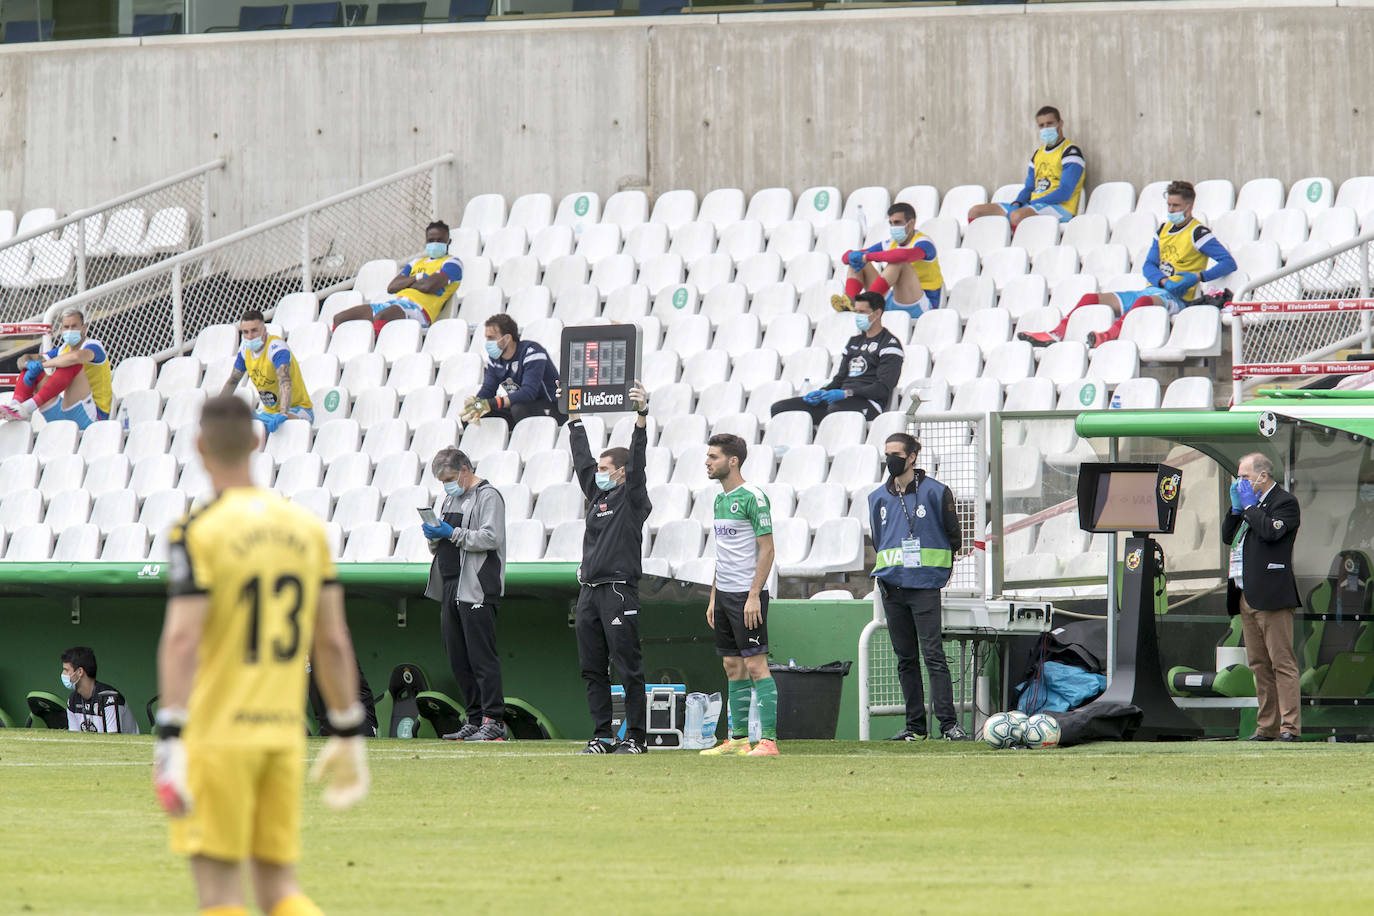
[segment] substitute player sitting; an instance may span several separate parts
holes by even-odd
[[[716,651],[721,658],[728,681],[728,701],[732,726],[729,741],[701,752],[705,755],[777,756],[776,732],[777,712],[777,690],[768,666],[767,612],[769,597],[766,584],[775,556],[768,498],[762,490],[745,482],[740,469],[747,456],[747,445],[740,436],[719,433],[709,438],[705,464],[709,477],[722,483],[722,492],[716,496],[714,506],[714,532],[716,544],[716,568],[705,620],[715,633]],[[748,730],[752,692],[758,697],[761,731],[758,745],[750,749]]]
[[[271,434],[290,417],[314,422],[313,406],[297,361],[287,345],[280,337],[268,334],[262,312],[256,309],[249,309],[241,316],[240,329],[243,340],[230,375],[221,392],[222,396],[232,394],[246,373],[257,390],[263,408],[255,415]]]
[[[157,713],[153,779],[158,800],[171,816],[172,851],[189,856],[202,914],[246,916],[242,878],[247,859],[259,907],[270,916],[314,916],[322,911],[300,890],[294,866],[299,856],[308,651],[333,734],[321,749],[313,776],[328,778],[323,800],[334,808],[348,807],[366,796],[369,780],[361,729],[365,719],[340,589],[322,523],[274,492],[252,486],[249,457],[257,445],[249,407],[232,395],[207,400],[201,414],[198,451],[216,494],[213,501],[193,512],[170,531],[169,601],[158,651],[160,709]]]
[[[1152,285],[1142,290],[1126,292],[1085,294],[1055,328],[1047,332],[1021,332],[1017,336],[1035,346],[1046,346],[1062,339],[1073,311],[1086,305],[1103,304],[1111,306],[1118,316],[1108,330],[1089,333],[1088,342],[1091,347],[1118,338],[1127,312],[1134,308],[1149,306],[1166,307],[1172,315],[1199,299],[1201,283],[1230,274],[1236,270],[1234,258],[1215,235],[1193,217],[1194,187],[1187,181],[1173,181],[1166,190],[1168,212],[1166,222],[1160,225],[1141,272]]]
[[[1061,222],[1067,222],[1077,215],[1084,183],[1085,161],[1080,148],[1066,140],[1062,132],[1063,123],[1057,108],[1045,105],[1036,112],[1036,123],[1041,145],[1031,156],[1024,185],[1013,203],[992,203],[976,205],[967,214],[970,222],[981,216],[1007,216],[1013,229],[1025,218],[1042,213],[1054,216]]]
[[[831,296],[832,306],[838,311],[850,311],[860,292],[867,290],[885,297],[886,308],[904,311],[915,317],[940,305],[943,281],[933,240],[915,229],[915,209],[910,204],[899,202],[888,208],[889,240],[862,250],[846,252],[843,259],[849,266],[844,294]]]
[[[103,345],[98,341],[87,337],[87,326],[84,315],[78,308],[70,307],[63,311],[59,321],[58,344],[45,353],[42,360],[28,360],[14,391],[14,402],[0,405],[0,420],[27,420],[38,410],[49,420],[73,420],[82,430],[98,420],[109,419],[112,402],[112,387],[110,361]],[[44,371],[52,373],[43,380]]]
[[[386,288],[391,299],[341,310],[334,317],[335,326],[350,320],[371,320],[377,333],[390,321],[401,319],[418,320],[426,329],[434,322],[445,305],[458,289],[462,279],[462,265],[460,259],[449,254],[450,232],[446,223],[437,220],[426,227],[425,255],[406,264]]]

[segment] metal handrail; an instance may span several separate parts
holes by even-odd
[[[239,241],[286,224],[329,207],[355,198],[404,178],[430,170],[440,165],[450,165],[457,159],[455,154],[447,153],[416,165],[238,231],[224,237],[170,257],[101,285],[55,302],[44,315],[50,323],[64,308],[82,305],[87,302],[176,269],[189,262],[199,260]]]
[[[61,230],[67,226],[109,210],[114,209],[140,198],[211,171],[224,168],[227,163],[225,159],[219,158],[116,197],[97,205],[75,211],[62,218],[15,236],[0,243],[0,251]]]

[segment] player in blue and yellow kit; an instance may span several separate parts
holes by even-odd
[[[169,600],[158,652],[160,708],[157,713],[153,779],[158,800],[172,817],[172,851],[189,856],[202,914],[244,916],[243,865],[249,859],[257,904],[268,916],[316,916],[321,910],[301,892],[294,869],[298,858],[305,734],[306,658],[309,653],[333,733],[320,752],[313,776],[328,778],[323,800],[335,808],[349,807],[366,795],[369,779],[361,733],[366,713],[359,702],[355,659],[323,525],[272,491],[252,486],[249,458],[256,445],[250,408],[232,395],[207,400],[201,415],[198,449],[216,496],[171,529]]]
[[[340,311],[334,318],[335,326],[349,320],[371,320],[378,334],[387,322],[400,319],[417,320],[426,329],[434,322],[445,305],[458,289],[462,279],[462,265],[460,259],[449,254],[450,232],[448,225],[440,220],[427,225],[425,255],[408,262],[388,285],[387,291],[393,298],[385,301],[362,305]]]
[[[866,290],[884,296],[887,310],[901,310],[915,317],[939,306],[944,282],[933,241],[915,228],[915,210],[909,203],[899,202],[888,208],[889,241],[878,243],[865,249],[847,251],[842,259],[849,266],[844,294],[831,296],[832,307],[839,311],[850,311],[859,294]]]
[[[289,418],[314,421],[313,406],[298,363],[285,342],[280,338],[267,332],[262,311],[250,308],[241,316],[240,329],[243,340],[230,375],[220,394],[231,395],[246,373],[258,392],[263,409],[256,414],[270,434]]]
[[[1078,214],[1084,185],[1085,160],[1079,147],[1069,142],[1062,133],[1062,119],[1057,108],[1045,105],[1036,112],[1036,123],[1041,145],[1032,155],[1023,187],[1013,203],[993,203],[978,205],[970,209],[968,216],[969,222],[981,216],[1007,216],[1013,229],[1025,218],[1042,213],[1054,216],[1061,222],[1066,222]]]
[[[24,371],[15,386],[13,403],[0,405],[0,420],[28,420],[36,410],[50,421],[66,419],[74,421],[82,430],[98,420],[109,419],[112,402],[112,376],[108,354],[100,342],[86,336],[88,329],[83,313],[74,306],[62,311],[55,337],[58,343],[45,353],[42,360],[32,359],[24,362]],[[45,370],[51,373],[44,378]]]
[[[1173,181],[1166,190],[1167,219],[1159,228],[1141,271],[1152,285],[1141,290],[1112,293],[1086,293],[1053,331],[1032,333],[1022,332],[1018,336],[1036,346],[1046,346],[1062,339],[1073,311],[1085,305],[1106,304],[1115,310],[1118,318],[1107,330],[1089,333],[1088,345],[1096,346],[1118,337],[1127,312],[1134,308],[1153,306],[1166,307],[1172,315],[1199,299],[1201,283],[1225,276],[1235,271],[1237,266],[1231,254],[1209,229],[1193,218],[1194,186],[1187,181]]]

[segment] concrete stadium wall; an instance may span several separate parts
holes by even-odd
[[[76,209],[220,155],[230,164],[212,192],[213,234],[219,235],[452,149],[461,161],[442,184],[441,213],[456,221],[465,198],[480,192],[646,189],[836,185],[845,191],[865,185],[982,183],[991,187],[1020,180],[1035,139],[1031,113],[1042,103],[1057,104],[1089,161],[1089,181],[1276,176],[1288,182],[1313,174],[1339,180],[1372,171],[1367,152],[1374,144],[1374,9],[1339,7],[1334,0],[1264,4],[1176,0],[1166,3],[1108,3],[516,22],[96,41],[0,49],[0,207]]]

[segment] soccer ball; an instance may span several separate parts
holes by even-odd
[[[1048,715],[1038,714],[1029,718],[1024,731],[1024,742],[1029,748],[1038,749],[1057,747],[1060,740],[1060,727],[1056,720]]]
[[[982,735],[985,742],[994,749],[1003,749],[1011,747],[1016,743],[1013,733],[1014,724],[1011,715],[1007,713],[997,713],[987,719],[984,725]]]
[[[1025,734],[1027,725],[1030,717],[1021,711],[1013,710],[1005,714],[1011,718],[1012,726],[1012,736],[1013,744],[1020,745],[1025,743]]]

